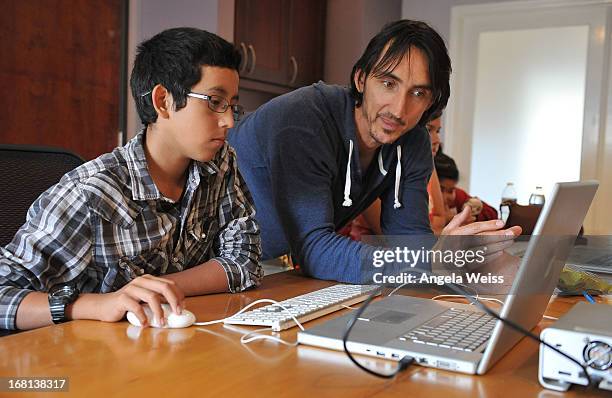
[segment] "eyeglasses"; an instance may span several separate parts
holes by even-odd
[[[224,97],[215,95],[208,95],[192,92],[188,92],[187,95],[188,96],[203,100],[208,102],[208,106],[211,111],[218,113],[225,113],[227,109],[231,107],[234,121],[239,121],[244,114],[244,109],[242,105],[236,104],[231,105]],[[153,91],[148,91],[139,95],[142,97],[149,95]]]
[[[208,95],[190,92],[186,94],[188,96],[203,100],[208,102],[208,106],[211,111],[218,113],[225,113],[229,107],[231,108],[234,121],[239,121],[244,114],[244,109],[242,105],[236,104],[230,104],[224,97],[215,95]]]

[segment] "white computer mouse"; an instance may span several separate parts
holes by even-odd
[[[163,327],[158,323],[154,321],[153,313],[148,304],[143,304],[143,309],[147,317],[149,326],[157,328],[183,328],[191,326],[196,321],[194,314],[187,310],[183,309],[182,314],[178,315],[174,314],[169,304],[162,304],[162,308],[164,312],[164,318],[166,319],[166,323]],[[142,326],[139,320],[133,312],[127,312],[127,319],[133,326]]]

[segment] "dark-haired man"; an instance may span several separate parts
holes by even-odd
[[[446,106],[449,95],[450,60],[443,40],[433,29],[423,22],[403,20],[389,24],[372,39],[352,70],[350,89],[318,83],[274,99],[261,107],[230,132],[228,140],[237,151],[239,166],[253,195],[262,232],[262,245],[265,259],[289,253],[306,274],[319,278],[350,282],[364,282],[361,264],[371,247],[339,235],[335,232],[357,216],[377,198],[381,199],[381,225],[384,235],[431,235],[428,213],[427,183],[433,168],[431,147],[425,123]],[[502,227],[494,223],[472,224],[476,227],[460,227],[463,215],[444,232],[450,234],[490,232],[502,235],[508,231],[494,231]]]
[[[226,291],[237,292],[257,285],[261,277],[259,228],[253,218],[254,211],[249,194],[237,169],[235,153],[225,142],[226,132],[242,114],[242,108],[237,104],[239,55],[232,45],[214,34],[194,28],[174,28],[161,33],[139,45],[131,78],[131,88],[144,129],[126,145],[85,164],[66,174],[61,181],[41,195],[29,210],[27,220],[9,245],[0,249],[0,329],[28,329],[73,319],[118,321],[130,310],[145,324],[147,320],[140,303],[148,303],[157,323],[165,324],[161,303],[168,302],[175,314],[182,311],[185,296]]]

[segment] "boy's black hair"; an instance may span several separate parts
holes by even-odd
[[[181,27],[166,30],[143,42],[138,46],[130,81],[131,90],[140,119],[145,126],[157,121],[157,114],[152,103],[152,97],[150,91],[158,84],[164,86],[173,96],[175,111],[183,108],[186,104],[187,92],[201,80],[201,66],[205,65],[229,68],[237,71],[241,62],[240,53],[229,42],[214,34],[197,28]]]
[[[459,179],[459,172],[455,162],[452,158],[438,150],[434,159],[435,168],[438,175],[439,180],[446,179],[454,180],[456,183]]]
[[[450,93],[449,81],[451,70],[451,62],[444,41],[438,33],[425,22],[408,20],[400,20],[388,24],[371,40],[361,57],[355,64],[352,70],[350,82],[351,86],[350,91],[356,103],[357,107],[361,106],[363,99],[363,94],[358,91],[353,78],[360,70],[363,74],[365,80],[369,75],[382,76],[384,72],[393,70],[409,52],[412,46],[419,49],[426,55],[428,61],[430,82],[432,87],[432,105],[423,115],[418,124],[423,126],[429,121],[434,119],[433,115],[441,114],[442,110],[446,107]],[[388,50],[382,55],[383,51],[388,44]]]

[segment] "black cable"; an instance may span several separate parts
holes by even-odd
[[[586,366],[568,354],[567,354],[550,344],[545,342],[538,337],[514,322],[502,317],[498,314],[473,297],[469,295],[452,283],[445,284],[455,292],[463,296],[486,312],[486,313],[514,329],[529,338],[551,349],[566,358],[578,365],[583,371],[588,382],[587,387],[591,387],[592,384],[592,380],[588,373]]]
[[[389,374],[380,373],[370,369],[360,364],[351,354],[347,347],[347,340],[349,335],[357,320],[361,315],[369,304],[377,294],[378,290],[376,288],[369,296],[361,307],[356,312],[355,316],[348,321],[346,330],[343,337],[343,343],[344,351],[352,362],[361,369],[370,374],[382,378],[389,379],[394,378],[397,374],[406,369],[414,362],[414,358],[407,355],[400,359],[397,369],[393,372]]]
[[[569,355],[542,340],[537,336],[526,330],[519,325],[507,319],[503,318],[495,312],[452,283],[444,284],[455,292],[469,300],[483,310],[488,314],[526,336],[549,348],[578,365],[583,371],[588,382],[587,388],[592,386],[592,380],[585,365],[580,362]],[[357,320],[365,310],[366,308],[377,294],[378,290],[374,290],[360,308],[356,311],[355,315],[347,323],[347,327],[343,336],[343,348],[349,359],[361,369],[375,376],[388,379],[394,377],[409,365],[414,362],[414,358],[406,356],[401,359],[397,370],[390,374],[383,374],[370,369],[362,365],[354,359],[347,347],[347,342],[349,335]],[[414,271],[433,276],[430,272],[415,268]],[[409,362],[402,368],[402,362],[406,357]]]

